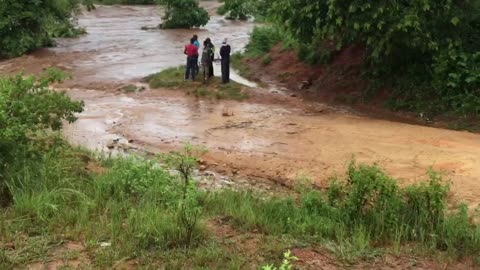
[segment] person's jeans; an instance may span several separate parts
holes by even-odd
[[[191,75],[192,80],[196,80],[195,79],[197,73],[196,68],[198,60],[198,57],[187,57],[187,62],[185,76],[185,80],[188,80],[190,77],[190,73]]]

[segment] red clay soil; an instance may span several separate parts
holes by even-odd
[[[361,77],[361,68],[366,50],[359,46],[350,46],[337,53],[328,65],[309,65],[299,60],[295,51],[283,49],[281,44],[277,44],[270,52],[272,60],[270,64],[266,65],[262,62],[262,57],[245,60],[252,71],[254,80],[265,81],[272,81],[285,87],[307,101],[316,101],[333,105],[347,106],[353,109],[358,113],[374,118],[414,124],[431,125],[442,127],[446,127],[448,123],[435,123],[427,122],[413,113],[403,112],[392,112],[383,106],[388,97],[388,90],[381,90],[374,98],[370,97],[366,103],[363,94],[369,83]]]

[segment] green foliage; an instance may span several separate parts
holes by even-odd
[[[216,11],[220,15],[227,15],[226,19],[237,20],[247,20],[248,18],[253,16],[257,21],[262,21],[267,15],[267,13],[273,1],[271,0],[221,0],[225,3]]]
[[[255,27],[251,34],[251,38],[250,42],[246,45],[246,53],[248,56],[257,57],[269,53],[272,47],[282,41],[282,36],[277,28],[269,27]]]
[[[17,269],[39,258],[46,258],[47,251],[55,247],[59,241],[71,240],[85,242],[93,268],[111,268],[126,258],[152,263],[156,260],[174,269],[202,267],[216,268],[224,264],[226,270],[248,265],[252,260],[240,261],[236,254],[235,241],[231,250],[217,244],[207,233],[202,224],[206,217],[226,216],[237,230],[255,230],[274,238],[289,235],[302,243],[310,244],[327,243],[326,247],[348,262],[353,262],[359,257],[367,257],[378,254],[376,250],[395,241],[411,246],[417,242],[428,248],[446,251],[453,255],[464,256],[479,254],[480,228],[469,223],[466,206],[447,212],[445,201],[447,189],[434,174],[429,183],[401,189],[392,184],[392,179],[386,176],[376,167],[351,164],[347,178],[331,186],[327,192],[307,190],[295,197],[269,198],[248,192],[229,190],[206,193],[195,190],[194,182],[190,180],[185,196],[183,178],[170,175],[165,168],[155,162],[136,157],[123,157],[95,160],[81,151],[73,149],[66,144],[56,144],[37,158],[19,156],[8,168],[6,175],[15,203],[6,210],[1,209],[0,214],[5,223],[0,235],[5,242],[15,242],[16,249],[0,251],[0,266]],[[103,165],[104,172],[95,173],[84,171],[87,164]],[[284,268],[292,264],[293,257],[288,255]],[[99,247],[104,242],[111,243],[112,247]],[[190,248],[189,254],[184,254],[184,247]],[[35,236],[42,236],[40,243]]]
[[[224,0],[224,4],[219,10],[219,14],[222,15],[227,15],[227,19],[236,20],[247,20],[249,15],[253,13],[253,7],[254,9],[253,1],[235,0]]]
[[[464,115],[479,113],[480,103],[478,92],[480,85],[478,77],[480,66],[478,46],[474,46],[480,39],[478,28],[480,24],[480,0],[462,1],[458,0],[448,1],[438,1],[420,0],[403,2],[395,1],[374,2],[362,0],[333,0],[329,1],[291,0],[282,0],[274,2],[268,10],[270,20],[294,37],[301,44],[299,48],[300,58],[310,63],[314,63],[320,60],[328,60],[330,54],[352,45],[360,45],[366,49],[365,68],[370,78],[391,86],[395,89],[390,104],[395,108],[437,113],[451,111]]]
[[[274,265],[268,265],[263,267],[262,269],[265,270],[291,270],[293,266],[291,263],[298,260],[298,258],[292,255],[290,250],[289,250],[283,254],[283,258],[284,256],[282,263],[279,267],[275,267]]]
[[[165,6],[165,14],[163,18],[162,28],[166,29],[189,28],[195,27],[199,27],[203,26],[207,24],[209,20],[209,16],[207,11],[203,8],[198,6],[198,0],[159,0],[160,4]]]
[[[5,185],[5,181],[3,175],[5,169],[20,151],[26,152],[30,154],[36,154],[39,146],[48,146],[48,142],[42,132],[50,130],[55,131],[61,129],[64,121],[72,122],[76,120],[74,113],[81,112],[83,107],[83,103],[73,101],[63,93],[51,90],[48,87],[51,82],[61,81],[66,75],[56,70],[50,69],[38,78],[31,76],[25,77],[21,74],[11,77],[4,77],[0,78],[0,151],[2,154],[0,157],[0,190],[3,199],[9,197]]]
[[[364,257],[371,253],[374,246],[378,247],[395,243],[418,243],[427,248],[446,250],[458,256],[476,254],[480,249],[477,244],[480,239],[479,226],[471,225],[464,206],[458,213],[447,213],[446,200],[449,187],[442,183],[439,176],[432,173],[427,183],[403,188],[398,187],[395,180],[387,176],[376,166],[357,165],[353,162],[349,168],[347,178],[343,181],[335,180],[325,193],[318,191],[303,193],[296,203],[292,198],[275,198],[264,200],[246,192],[225,191],[209,199],[206,206],[208,210],[221,215],[231,216],[232,222],[238,229],[251,230],[255,229],[267,234],[274,235],[288,234],[309,241],[315,242],[321,239],[334,241],[330,249],[349,261],[354,261],[356,256]]]
[[[27,0],[23,1],[9,0],[2,0],[0,7],[0,44],[0,58],[10,57],[14,57],[37,48],[47,46],[52,44],[51,37],[66,36],[71,36],[81,34],[82,30],[76,30],[75,22],[71,20],[72,13],[78,8],[78,0]]]

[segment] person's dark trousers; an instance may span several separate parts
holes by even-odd
[[[209,66],[209,71],[208,76],[209,78],[214,76],[214,72],[213,63],[212,61]]]
[[[222,81],[224,83],[229,83],[230,79],[230,58],[225,57],[227,58],[222,58],[221,63]]]
[[[196,72],[196,69],[197,57],[187,57],[187,64],[186,69],[185,78],[187,81],[190,77],[190,73],[193,81],[194,80],[195,80],[197,70]]]

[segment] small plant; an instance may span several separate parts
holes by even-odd
[[[190,180],[191,180],[194,169],[197,167],[199,159],[202,155],[206,153],[206,149],[201,147],[195,146],[187,142],[181,152],[172,152],[166,155],[159,155],[164,160],[165,164],[177,170],[181,175],[184,182],[183,198],[186,198]]]
[[[174,152],[164,156],[164,162],[168,165],[179,171],[184,182],[183,191],[183,196],[179,206],[179,219],[183,229],[185,249],[188,251],[191,245],[193,233],[196,227],[198,219],[201,214],[201,208],[198,203],[198,195],[196,191],[195,183],[192,182],[192,177],[194,170],[198,164],[199,157],[205,153],[206,149],[194,146],[186,142],[182,152]]]
[[[283,254],[283,258],[284,256],[282,263],[279,267],[274,266],[273,264],[265,266],[261,269],[266,270],[291,270],[293,267],[292,262],[297,261],[298,259],[298,258],[292,255],[290,250],[289,250]]]
[[[199,218],[202,212],[202,208],[200,206],[198,202],[198,195],[196,189],[195,183],[191,182],[187,185],[185,196],[183,200],[180,204],[179,218],[182,226],[183,226],[184,240],[185,249],[188,251],[191,245],[192,239],[193,234]]]

